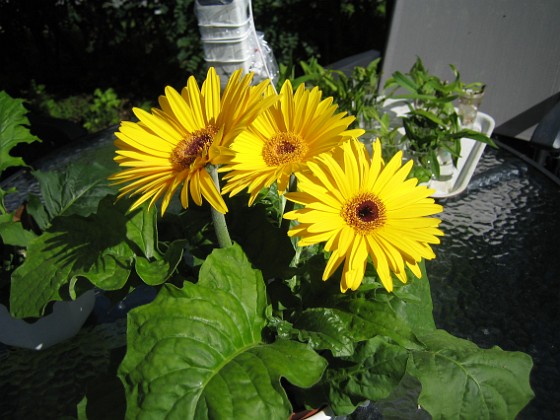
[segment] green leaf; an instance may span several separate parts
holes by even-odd
[[[411,92],[416,92],[418,89],[418,85],[410,78],[406,76],[402,73],[397,71],[392,74],[392,78],[390,79],[390,83],[386,84],[385,88],[389,87],[395,83],[400,86]]]
[[[352,322],[348,327],[355,340],[366,340],[379,335],[389,337],[404,348],[411,349],[418,349],[420,346],[412,330],[405,320],[401,319],[392,308],[389,302],[385,302],[370,300],[363,298],[346,301],[343,306],[338,307],[352,315]]]
[[[481,419],[514,419],[521,410],[534,396],[529,383],[529,379],[532,363],[530,356],[519,352],[507,352],[497,347],[489,349],[480,349],[472,342],[455,337],[442,330],[437,330],[420,338],[427,350],[412,352],[412,362],[409,366],[410,374],[419,379],[422,385],[419,403],[436,419],[458,418]]]
[[[142,211],[134,213],[134,217],[130,217],[127,222],[126,237],[139,248],[140,252],[147,258],[151,258],[155,256],[157,245],[157,211],[155,207],[149,208],[144,206]]]
[[[343,359],[345,368],[327,369],[325,381],[329,387],[329,404],[337,415],[349,414],[356,410],[357,405],[367,400],[374,401],[380,400],[390,395],[400,382],[405,373],[409,354],[405,349],[391,342],[385,337],[377,337],[365,342],[360,343],[355,354],[351,357]]]
[[[306,345],[284,340],[268,344],[262,341],[262,331],[265,326],[266,292],[261,273],[253,269],[239,246],[234,246],[213,251],[201,267],[200,278],[197,284],[186,282],[181,290],[166,284],[153,302],[133,310],[129,313],[127,353],[120,369],[120,376],[126,388],[127,402],[127,418],[238,419],[269,418],[288,418],[291,409],[289,401],[280,383],[281,376],[298,387],[309,387],[319,380],[327,363]]]
[[[429,286],[425,291],[426,285],[410,287],[404,286],[399,289],[406,301],[400,302],[399,295],[387,293],[381,290],[352,294],[342,294],[336,281],[332,279],[326,282],[321,280],[325,264],[323,255],[315,255],[300,268],[302,280],[301,287],[301,298],[306,308],[287,320],[293,324],[294,330],[300,339],[306,341],[317,350],[330,350],[335,357],[348,356],[353,352],[355,343],[368,340],[379,335],[389,337],[405,348],[417,349],[422,347],[413,334],[417,324],[427,319],[432,321],[428,326],[433,326],[433,319],[431,315],[431,300],[429,300]],[[419,301],[428,297],[428,303]],[[414,314],[418,310],[423,310],[422,314]]]
[[[410,115],[415,115],[423,117],[427,119],[440,126],[445,127],[446,123],[439,118],[432,112],[422,109],[416,109],[411,112],[410,111]]]
[[[40,141],[36,136],[32,135],[26,125],[29,125],[29,121],[26,116],[27,112],[23,105],[23,100],[13,98],[4,91],[0,91],[0,173],[9,167],[20,166],[25,166],[25,163],[21,157],[14,157],[10,155],[10,151],[17,145],[21,143],[31,143],[36,141]]]
[[[23,247],[27,247],[29,244],[36,236],[33,232],[25,229],[24,229],[20,221],[14,222],[12,214],[0,215],[0,237],[5,245],[9,245]]]
[[[336,309],[328,308],[310,308],[303,311],[298,318],[294,327],[299,330],[299,339],[307,343],[316,350],[321,350],[326,349],[330,350],[335,357],[349,356],[354,353],[354,341],[348,327],[352,322],[353,318],[351,314]]]
[[[405,285],[394,288],[394,295],[399,298],[390,300],[391,307],[400,319],[404,320],[417,336],[431,332],[436,329],[433,313],[433,306],[431,296],[429,279],[426,274],[425,265],[423,261],[420,265],[422,272],[422,278],[418,279],[414,275],[409,276],[409,282]]]
[[[169,279],[177,267],[183,255],[185,241],[180,240],[172,243],[163,255],[156,251],[152,260],[141,256],[136,256],[135,265],[135,269],[140,278],[147,284],[150,285],[155,286],[163,283]]]
[[[65,216],[74,215],[88,216],[96,211],[101,199],[110,194],[115,193],[115,189],[108,185],[107,176],[111,173],[110,169],[99,164],[94,161],[87,164],[80,164],[70,165],[63,171],[52,171],[48,172],[34,171],[33,174],[39,183],[46,210],[51,220],[57,216]]]
[[[79,276],[85,277],[94,285],[105,290],[116,290],[123,287],[130,274],[135,253],[134,248],[152,248],[154,245],[146,246],[147,231],[154,233],[152,228],[145,220],[150,218],[144,208],[129,214],[125,214],[130,202],[122,201],[113,206],[113,197],[107,197],[100,202],[97,214],[86,217],[76,215],[54,218],[52,227],[29,244],[26,261],[13,272],[10,302],[10,310],[15,317],[33,317],[40,316],[49,302],[55,300],[63,300],[65,296],[74,294],[72,279]],[[67,294],[61,289],[66,285],[70,285]],[[149,227],[142,231],[142,226]]]
[[[28,199],[26,209],[28,213],[33,219],[40,229],[42,231],[47,230],[50,226],[51,218],[45,208],[41,200],[37,195],[31,194]]]
[[[495,143],[491,138],[480,132],[474,130],[466,129],[462,129],[462,130],[452,134],[450,137],[455,139],[468,138],[487,144],[493,147],[497,147]]]

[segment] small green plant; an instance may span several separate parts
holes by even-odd
[[[122,119],[130,117],[127,105],[129,100],[120,98],[113,88],[108,88],[104,90],[98,88],[94,90],[93,94],[83,94],[75,95],[64,98],[57,98],[46,91],[46,86],[32,81],[29,93],[29,100],[31,104],[41,112],[52,117],[72,121],[81,125],[90,132],[95,132],[116,124]],[[143,104],[143,108],[149,109],[149,105]]]
[[[377,119],[379,115],[378,109],[379,105],[378,88],[379,80],[378,69],[379,59],[372,61],[366,67],[356,66],[349,75],[339,70],[326,68],[319,64],[316,58],[312,58],[307,61],[299,62],[304,75],[293,79],[294,88],[303,83],[309,86],[317,86],[323,93],[325,97],[331,96],[336,99],[340,110],[356,117],[354,127],[360,126],[368,131],[367,123]]]
[[[31,106],[39,112],[52,117],[71,121],[82,124],[84,116],[87,112],[89,99],[87,95],[76,95],[64,98],[57,98],[49,92],[44,84],[39,84],[32,80],[30,86],[27,98]]]
[[[455,79],[451,82],[443,80],[429,72],[425,67],[421,59],[418,58],[407,74],[397,71],[386,81],[384,88],[388,99],[406,100],[409,108],[408,112],[402,119],[404,134],[400,141],[402,147],[406,147],[414,157],[418,164],[415,169],[414,176],[418,177],[420,181],[428,181],[432,174],[439,178],[440,172],[440,165],[438,159],[438,153],[442,151],[450,153],[455,164],[461,153],[461,138],[468,138],[488,144],[494,145],[493,141],[487,136],[478,131],[467,128],[461,126],[459,115],[455,107],[455,100],[470,90],[481,89],[484,85],[478,82],[467,84],[462,81],[459,72],[455,66],[450,66]]]
[[[85,118],[86,120],[83,125],[91,133],[118,123],[122,114],[121,110],[122,110],[126,101],[120,98],[112,88],[109,88],[104,91],[98,88],[93,92],[93,99],[89,104]]]

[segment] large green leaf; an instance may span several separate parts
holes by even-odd
[[[341,309],[352,315],[352,322],[348,326],[355,340],[359,341],[369,339],[379,335],[389,337],[404,348],[413,349],[421,348],[412,330],[405,320],[399,317],[392,309],[389,303],[360,298],[346,301],[341,305]]]
[[[353,318],[352,314],[332,308],[310,308],[303,311],[296,321],[294,327],[298,329],[298,333],[299,339],[310,344],[314,349],[319,350],[329,349],[335,357],[351,356],[354,353],[355,341],[349,326],[353,323]]]
[[[155,246],[147,242],[155,241],[155,229],[150,212],[143,208],[127,215],[126,210],[130,203],[122,201],[113,206],[113,197],[106,197],[100,204],[96,214],[86,217],[76,215],[55,218],[51,227],[29,244],[26,261],[12,273],[12,283],[10,301],[10,309],[13,315],[19,317],[40,317],[49,301],[62,300],[68,295],[73,295],[74,291],[71,287],[66,294],[62,288],[66,285],[73,285],[72,279],[81,276],[85,277],[96,286],[105,290],[116,290],[123,287],[131,271],[136,249],[146,252]]]
[[[20,166],[26,165],[21,157],[15,157],[10,155],[10,151],[19,143],[31,143],[39,140],[36,136],[32,135],[26,126],[29,122],[26,116],[27,112],[23,105],[23,100],[10,97],[5,91],[0,91],[0,173],[9,167]]]
[[[327,363],[306,345],[281,339],[271,344],[263,343],[262,332],[265,325],[266,293],[261,273],[253,269],[239,246],[213,251],[201,267],[200,278],[197,284],[186,282],[181,290],[169,285],[164,286],[155,301],[129,312],[127,353],[120,369],[120,376],[125,385],[127,396],[127,418],[236,419],[287,419],[290,412],[290,403],[280,383],[281,376],[298,387],[309,387],[319,380]]]
[[[534,396],[529,383],[529,379],[532,363],[530,356],[520,352],[507,352],[497,347],[489,349],[480,349],[472,342],[455,337],[442,330],[437,330],[420,338],[427,349],[413,352],[409,369],[410,374],[419,379],[422,385],[419,403],[436,419],[462,418],[469,419],[514,419],[519,412]]]
[[[350,356],[353,352],[355,344],[379,336],[389,337],[405,348],[422,348],[415,336],[415,330],[426,321],[428,330],[434,327],[429,289],[425,276],[420,280],[412,281],[407,285],[395,289],[395,293],[388,293],[383,290],[371,290],[362,292],[341,294],[336,277],[326,282],[321,280],[325,262],[321,254],[309,259],[302,268],[303,281],[301,298],[306,308],[296,313],[296,317],[288,319],[301,340],[307,341],[316,350],[330,350],[334,357]]]
[[[88,216],[95,212],[101,199],[108,195],[116,192],[115,188],[108,186],[107,176],[111,174],[111,169],[94,162],[86,164],[71,164],[62,171],[34,171],[33,174],[39,183],[44,204],[50,220],[57,216],[63,216],[75,215]],[[33,206],[31,210],[33,216],[36,210]],[[39,222],[43,220],[42,216],[38,218]],[[48,225],[40,227],[46,229]]]

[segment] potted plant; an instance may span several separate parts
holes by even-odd
[[[22,317],[39,315],[49,303],[96,286],[106,291],[129,290],[144,282],[159,290],[154,301],[129,312],[126,354],[118,370],[126,398],[126,417],[217,418],[289,418],[291,412],[328,405],[335,414],[349,414],[366,401],[392,400],[412,384],[418,385],[418,403],[434,417],[513,418],[533,396],[528,382],[532,359],[523,353],[481,348],[435,327],[424,259],[431,259],[442,232],[436,215],[443,209],[430,198],[432,190],[407,177],[413,162],[403,163],[400,151],[388,161],[383,160],[380,141],[373,144],[371,156],[357,139],[365,130],[350,127],[354,118],[342,113],[319,90],[284,82],[278,92],[265,82],[252,87],[250,75],[233,74],[222,93],[216,72],[211,68],[200,88],[193,76],[180,93],[169,86],[152,112],[135,109],[139,122],[123,122],[115,135],[116,164],[106,194],[86,196],[98,204],[89,214],[57,214],[43,232],[28,244],[26,257],[11,277],[11,313]],[[94,399],[84,399],[80,411],[87,413]]]
[[[11,211],[7,210],[4,200],[8,194],[16,192],[14,188],[5,190],[0,187],[0,243],[2,247],[2,263],[3,268],[0,279],[0,343],[30,349],[44,349],[69,338],[77,333],[93,309],[95,298],[93,290],[86,292],[75,300],[55,303],[48,313],[38,319],[19,319],[11,316],[9,310],[9,301],[11,281],[11,275],[25,259],[28,247],[37,237],[37,226],[30,224],[25,204]],[[10,155],[11,150],[18,145],[40,141],[37,137],[29,132],[27,112],[21,99],[14,99],[2,90],[0,94],[0,143],[2,152],[0,154],[0,174],[5,174],[7,169],[27,166],[22,158]]]
[[[443,180],[450,176],[450,165],[456,165],[461,153],[461,139],[467,138],[486,144],[494,145],[488,134],[473,129],[471,119],[468,125],[461,123],[460,111],[454,106],[458,99],[472,97],[472,92],[479,92],[484,90],[484,85],[478,82],[466,84],[461,79],[460,74],[454,65],[450,65],[455,78],[451,82],[443,80],[429,72],[425,67],[421,59],[419,57],[406,74],[396,71],[386,82],[384,87],[385,95],[389,104],[405,99],[408,110],[401,116],[404,134],[400,140],[401,147],[406,149],[410,155],[418,164],[414,173],[421,181],[427,182],[432,178]],[[443,178],[440,169],[443,165],[446,169]]]

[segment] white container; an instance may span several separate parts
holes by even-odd
[[[197,1],[195,3],[195,14],[200,25],[208,27],[215,26],[242,26],[249,20],[251,15],[250,0],[233,0],[230,4],[204,5]]]
[[[89,290],[74,301],[64,301],[54,303],[52,312],[33,323],[11,317],[10,313],[4,305],[0,305],[0,342],[7,345],[36,350],[42,350],[74,336],[80,329],[92,311],[95,303],[95,294],[94,290]]]
[[[237,38],[218,39],[210,40],[206,40],[202,41],[205,61],[237,62],[249,60],[254,50],[251,34],[251,31],[248,31]]]
[[[221,81],[222,89],[226,84],[228,79],[235,70],[241,69],[245,73],[254,72],[254,82],[259,82],[265,79],[271,79],[275,84],[279,75],[279,69],[271,49],[266,42],[262,33],[256,31],[253,21],[250,0],[210,0],[206,1],[198,0],[194,3],[205,59],[209,67],[214,67],[218,75],[222,76]]]
[[[202,42],[229,39],[234,39],[242,37],[251,30],[251,21],[248,17],[245,22],[240,25],[234,25],[220,24],[210,25],[198,24]]]

